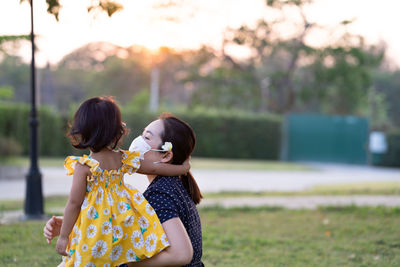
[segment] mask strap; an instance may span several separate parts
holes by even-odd
[[[163,150],[159,149],[149,149],[152,151],[164,152],[168,152],[168,150],[165,150],[161,149]]]

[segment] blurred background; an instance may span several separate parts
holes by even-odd
[[[122,0],[36,0],[34,7],[36,62],[36,98],[39,122],[38,154],[43,183],[44,210],[47,215],[62,214],[72,180],[64,174],[63,161],[66,155],[88,153],[73,149],[65,135],[74,112],[86,98],[112,94],[121,107],[123,119],[131,130],[122,147],[126,148],[145,126],[164,112],[171,112],[189,123],[197,133],[197,144],[192,159],[192,171],[205,197],[199,208],[203,226],[204,263],[209,266],[398,266],[400,262],[399,228],[400,180],[400,38],[398,33],[400,3],[395,0],[370,1],[358,0],[152,0],[144,1]],[[55,266],[59,261],[53,246],[45,246],[41,234],[43,222],[18,223],[29,200],[25,197],[30,148],[29,133],[31,79],[30,4],[27,0],[2,1],[0,10],[0,265]],[[126,176],[126,181],[144,191],[149,183],[143,175]],[[42,214],[42,194],[36,194],[39,209]]]
[[[396,24],[394,18],[387,18],[399,6],[395,0],[379,4],[379,13],[374,3],[362,1],[227,1],[121,1],[116,4],[110,1],[70,1],[66,2],[40,1],[35,5],[38,80],[37,100],[40,106],[40,156],[63,156],[72,152],[64,136],[66,124],[79,104],[86,98],[101,95],[113,95],[122,106],[124,119],[132,131],[131,139],[162,111],[172,112],[189,122],[197,132],[199,141],[194,155],[199,157],[246,158],[318,161],[400,166],[399,153],[400,74],[398,67],[400,60],[400,38],[391,31]],[[30,27],[28,2],[9,1],[2,7],[0,35],[0,147],[2,156],[28,155],[28,118],[30,49],[27,37]]]

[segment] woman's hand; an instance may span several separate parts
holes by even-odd
[[[52,239],[57,236],[60,235],[61,226],[63,221],[63,217],[60,217],[52,216],[52,218],[48,220],[43,230],[43,234],[47,240],[48,244],[50,244]]]
[[[56,248],[57,252],[61,255],[64,256],[68,256],[67,252],[66,251],[67,246],[69,241],[69,238],[67,237],[59,237],[57,241]]]

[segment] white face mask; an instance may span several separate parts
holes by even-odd
[[[146,142],[142,136],[137,136],[132,142],[129,148],[129,152],[130,151],[140,152],[140,158],[143,159],[145,153],[146,153],[149,151],[153,151],[166,152],[172,150],[172,144],[169,142],[165,142],[163,146],[161,147],[164,149],[152,149],[150,145]]]

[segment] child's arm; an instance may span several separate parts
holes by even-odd
[[[182,165],[177,165],[166,163],[155,163],[149,160],[141,160],[140,168],[136,171],[139,173],[144,174],[151,174],[167,176],[177,176],[185,174],[190,170],[190,161],[189,157]]]
[[[69,240],[69,236],[76,221],[79,214],[86,190],[86,179],[90,172],[88,167],[80,164],[76,164],[75,170],[73,176],[73,181],[68,201],[64,211],[64,219],[62,223],[61,229],[60,236],[57,242],[56,249],[60,255],[67,256],[66,250]]]

